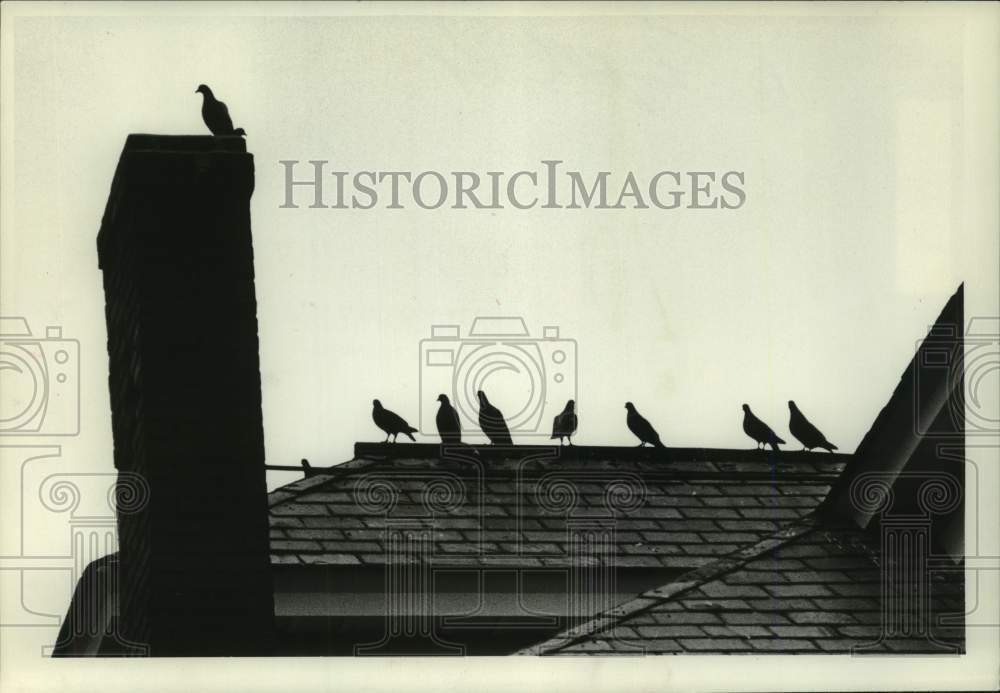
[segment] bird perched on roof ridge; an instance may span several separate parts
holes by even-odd
[[[638,437],[641,441],[639,447],[643,446],[647,443],[655,447],[661,448],[665,447],[660,440],[659,435],[649,422],[636,410],[632,402],[626,402],[625,407],[628,411],[626,422],[628,427],[632,433]]]
[[[437,399],[440,404],[436,417],[436,424],[442,443],[461,443],[461,425],[458,413],[451,404],[448,397],[441,393]]]
[[[234,129],[232,120],[225,103],[216,99],[212,91],[208,86],[201,84],[195,92],[203,94],[203,102],[201,112],[204,122],[213,135],[228,135],[245,136],[246,132],[241,128]]]
[[[793,400],[789,400],[788,404],[790,411],[789,429],[792,435],[803,444],[804,449],[822,448],[831,453],[838,448],[827,440],[824,434],[815,427],[801,412]]]
[[[757,442],[758,449],[770,444],[774,450],[778,450],[778,444],[785,444],[785,441],[777,436],[769,426],[754,415],[747,404],[743,404],[742,408],[744,412],[743,429],[746,434]]]
[[[301,464],[305,478],[309,478],[313,476],[315,472],[310,463],[306,458],[301,458]]]
[[[375,424],[382,430],[388,434],[385,442],[389,442],[389,437],[392,436],[392,442],[396,443],[396,437],[401,433],[410,438],[410,440],[416,442],[412,434],[418,431],[418,429],[411,427],[403,418],[391,411],[384,408],[379,400],[375,399],[373,402],[373,408],[372,417]]]
[[[480,408],[478,416],[479,424],[484,433],[493,445],[513,445],[509,429],[504,419],[502,412],[490,403],[484,392],[480,390],[476,393],[480,404]]]
[[[575,410],[575,401],[570,398],[567,402],[562,412],[554,417],[552,434],[550,439],[559,439],[560,445],[562,445],[564,436],[567,440],[569,445],[572,445],[571,437],[576,432],[578,425],[578,420]]]

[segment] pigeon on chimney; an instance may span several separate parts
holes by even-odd
[[[412,434],[418,430],[412,427],[403,419],[392,411],[384,408],[377,398],[373,402],[373,408],[372,417],[375,424],[382,430],[388,434],[385,442],[389,442],[389,437],[392,436],[392,442],[396,443],[396,437],[401,433],[409,437],[412,441],[416,442]]]
[[[643,447],[647,443],[655,447],[661,448],[665,447],[662,443],[658,434],[649,422],[636,410],[632,402],[626,402],[625,407],[628,411],[627,418],[627,423],[629,430],[641,440],[639,447]]]
[[[443,443],[461,443],[461,426],[459,416],[456,410],[451,405],[448,397],[441,393],[437,399],[441,403],[436,416],[436,423],[439,434]]]
[[[201,111],[204,122],[213,135],[228,135],[245,136],[246,132],[241,128],[234,129],[232,121],[225,103],[217,100],[209,87],[203,84],[197,88],[196,93],[203,94],[203,102]]]
[[[578,420],[575,411],[575,404],[574,400],[569,400],[561,413],[554,417],[552,435],[550,439],[559,439],[560,445],[562,445],[564,436],[567,440],[569,445],[572,445],[571,437],[576,431],[578,424]]]
[[[493,445],[513,445],[510,432],[501,411],[491,404],[483,391],[478,391],[477,394],[480,404],[478,420],[481,428]]]
[[[803,444],[804,449],[822,448],[832,453],[837,447],[828,441],[825,437],[800,411],[794,401],[789,400],[788,404],[790,411],[789,429],[792,435]]]
[[[746,434],[757,442],[758,449],[770,444],[774,450],[778,450],[778,444],[785,444],[785,441],[777,436],[770,427],[754,415],[747,404],[743,404],[742,408],[744,412],[743,429]]]

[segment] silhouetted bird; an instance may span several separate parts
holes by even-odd
[[[624,407],[628,410],[627,419],[627,423],[629,430],[641,440],[639,447],[641,447],[647,443],[656,447],[663,448],[659,435],[652,426],[635,408],[631,402],[627,402]]]
[[[822,448],[832,453],[837,447],[828,441],[823,434],[809,421],[805,417],[794,402],[789,399],[788,404],[790,411],[789,429],[792,435],[803,444],[804,449]]]
[[[203,102],[201,112],[205,124],[214,135],[230,135],[245,136],[246,132],[241,128],[234,129],[226,104],[216,99],[210,88],[202,83],[195,92],[203,94]]]
[[[458,413],[451,405],[448,397],[441,393],[437,399],[441,403],[436,416],[436,423],[439,434],[443,443],[461,443],[461,425]]]
[[[491,404],[483,391],[477,391],[480,407],[478,418],[480,427],[493,445],[513,445],[510,433],[501,411]]]
[[[550,439],[554,439],[558,438],[561,446],[564,436],[567,440],[569,445],[572,445],[571,437],[576,431],[578,424],[578,420],[575,411],[575,404],[574,400],[568,400],[562,412],[554,417],[552,434]]]
[[[415,442],[415,438],[411,435],[418,430],[412,427],[403,419],[392,411],[384,408],[377,398],[373,402],[373,408],[372,417],[375,424],[388,434],[385,442],[389,442],[389,438],[391,435],[395,444],[396,438],[401,432]]]
[[[315,472],[307,459],[301,459],[301,464],[305,478],[308,478],[314,475]]]
[[[758,448],[764,447],[769,443],[774,450],[778,450],[778,444],[783,444],[786,442],[777,436],[771,428],[753,414],[747,404],[743,404],[742,408],[744,412],[743,429],[746,434],[757,442]]]

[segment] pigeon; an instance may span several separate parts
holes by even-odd
[[[461,425],[458,413],[451,405],[448,397],[441,393],[437,399],[441,403],[436,416],[436,423],[439,434],[443,443],[461,443]]]
[[[831,453],[838,448],[828,441],[823,434],[810,422],[806,419],[793,400],[789,400],[788,404],[790,412],[789,429],[792,435],[803,444],[804,449],[822,448]]]
[[[307,459],[303,458],[301,460],[301,465],[303,469],[304,477],[309,478],[311,477],[316,473]]]
[[[659,435],[652,426],[635,408],[631,402],[626,402],[625,407],[628,411],[627,418],[627,423],[629,430],[641,440],[639,447],[641,447],[648,443],[655,447],[663,448],[664,446],[660,440]]]
[[[576,432],[578,421],[575,411],[575,404],[574,400],[568,400],[562,412],[554,417],[552,435],[550,439],[554,439],[558,438],[561,446],[564,436],[567,440],[569,445],[572,445],[571,437]]]
[[[785,441],[777,436],[770,427],[754,415],[747,404],[743,404],[742,408],[744,412],[743,429],[746,434],[757,442],[758,448],[766,447],[769,443],[774,450],[778,450],[778,444],[785,444]]]
[[[480,404],[478,420],[481,428],[493,445],[513,445],[510,433],[501,411],[492,405],[488,400],[484,392],[480,390],[477,394]]]
[[[217,100],[209,87],[202,83],[195,92],[203,94],[203,102],[201,111],[204,122],[213,135],[225,135],[246,136],[246,132],[241,128],[234,129],[226,104]]]
[[[412,434],[418,430],[412,427],[403,419],[393,412],[384,408],[377,398],[373,402],[373,409],[372,416],[373,420],[378,427],[387,433],[387,437],[385,442],[389,442],[389,437],[392,436],[394,444],[396,441],[396,437],[401,433],[409,437],[412,441],[416,442]]]

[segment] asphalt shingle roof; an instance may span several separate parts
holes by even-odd
[[[927,579],[924,571],[893,573],[897,579],[885,583],[879,554],[871,545],[870,535],[851,528],[827,529],[814,527],[808,520],[785,529],[784,536],[744,551],[746,562],[724,560],[708,569],[719,574],[687,575],[615,609],[610,619],[596,619],[524,651],[528,654],[675,654],[687,653],[746,654],[770,652],[793,653],[891,653],[954,654],[964,651],[964,581],[962,568],[945,561]],[[926,611],[914,603],[922,589],[927,591]]]
[[[778,455],[750,450],[670,450],[664,453],[628,448],[583,448],[560,452],[559,447],[523,448],[506,455],[484,447],[476,457],[468,447],[440,456],[438,446],[401,444],[390,449],[405,456],[389,458],[372,454],[386,447],[358,444],[363,456],[270,493],[271,555],[273,564],[384,564],[387,560],[387,531],[400,522],[415,521],[432,530],[433,546],[422,559],[436,565],[537,567],[569,565],[574,558],[570,548],[572,532],[579,523],[597,522],[614,528],[614,546],[604,559],[620,567],[669,568],[683,570],[698,568],[773,534],[779,527],[807,515],[818,505],[843,467],[847,456],[816,453],[782,453]]]

